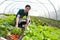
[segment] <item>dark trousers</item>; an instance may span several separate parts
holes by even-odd
[[[22,27],[22,25],[25,25],[27,23],[26,19],[20,18],[18,22],[18,27]],[[16,19],[15,17],[13,24],[15,27],[16,23]]]

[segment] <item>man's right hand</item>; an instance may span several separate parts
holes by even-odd
[[[15,26],[18,27],[18,25]]]

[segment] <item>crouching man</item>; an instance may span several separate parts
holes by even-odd
[[[26,5],[25,8],[26,9],[20,9],[17,14],[15,20],[15,26],[18,27],[22,26],[23,27],[27,26],[30,21],[30,16],[28,16],[28,13],[31,8],[31,6],[30,5]],[[26,16],[26,19],[23,19],[24,16]]]

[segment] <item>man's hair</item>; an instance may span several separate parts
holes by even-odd
[[[31,10],[31,6],[29,5],[24,6],[26,7],[30,7]]]

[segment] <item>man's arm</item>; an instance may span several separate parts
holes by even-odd
[[[30,16],[27,16],[27,24],[28,24],[30,20]]]
[[[16,20],[16,27],[18,27],[18,24],[20,15],[17,15]]]
[[[27,23],[24,25],[23,26],[23,27],[27,27],[27,25],[28,25],[30,20],[30,16],[26,16]]]

